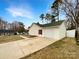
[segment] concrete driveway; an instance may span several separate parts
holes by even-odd
[[[37,51],[51,44],[56,41],[58,40],[49,39],[38,37],[34,38],[27,38],[23,40],[16,41],[2,44],[0,44],[0,59],[18,59],[25,56]]]
[[[20,48],[17,43],[18,42],[8,42],[10,43],[0,44],[0,59],[18,59],[20,57],[24,56]]]

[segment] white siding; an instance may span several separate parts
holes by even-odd
[[[40,27],[34,24],[33,24],[29,31],[29,35],[34,35],[39,36],[38,31],[38,30],[42,29]]]
[[[48,38],[57,39],[59,38],[59,29],[57,28],[47,28],[43,29],[43,36]]]
[[[66,27],[64,22],[60,25],[59,29],[60,29],[59,33],[60,31],[59,36],[60,34],[59,39],[65,38],[63,37],[66,37],[67,32],[66,34]]]
[[[43,36],[48,38],[57,39],[61,39],[65,37],[66,37],[66,28],[64,22],[58,27],[54,28],[55,27],[48,28],[44,28],[43,31]]]

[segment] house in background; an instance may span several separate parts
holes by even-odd
[[[55,39],[61,39],[65,37],[66,37],[66,29],[65,22],[64,21],[60,21],[58,22],[46,24],[33,23],[29,29],[29,35],[34,35],[44,37]]]

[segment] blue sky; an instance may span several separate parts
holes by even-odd
[[[48,11],[50,8],[51,3],[52,5],[53,0],[0,0],[0,17],[1,17],[5,20],[9,22],[16,21],[14,20],[19,21],[23,22],[26,26],[32,25],[31,24],[34,22],[40,22],[40,21],[39,17],[41,13],[49,12]]]
[[[1,17],[5,20],[9,22],[15,21],[19,21],[23,22],[26,26],[30,26],[33,22],[41,22],[40,17],[39,19],[40,14],[44,13],[49,12],[51,4],[53,3],[53,0],[0,0],[0,17]]]

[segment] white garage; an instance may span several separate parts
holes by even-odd
[[[65,22],[61,21],[51,24],[52,23],[46,24],[33,23],[29,30],[29,35],[33,35],[40,36],[48,38],[57,39],[61,39],[65,37],[66,37],[66,31]]]

